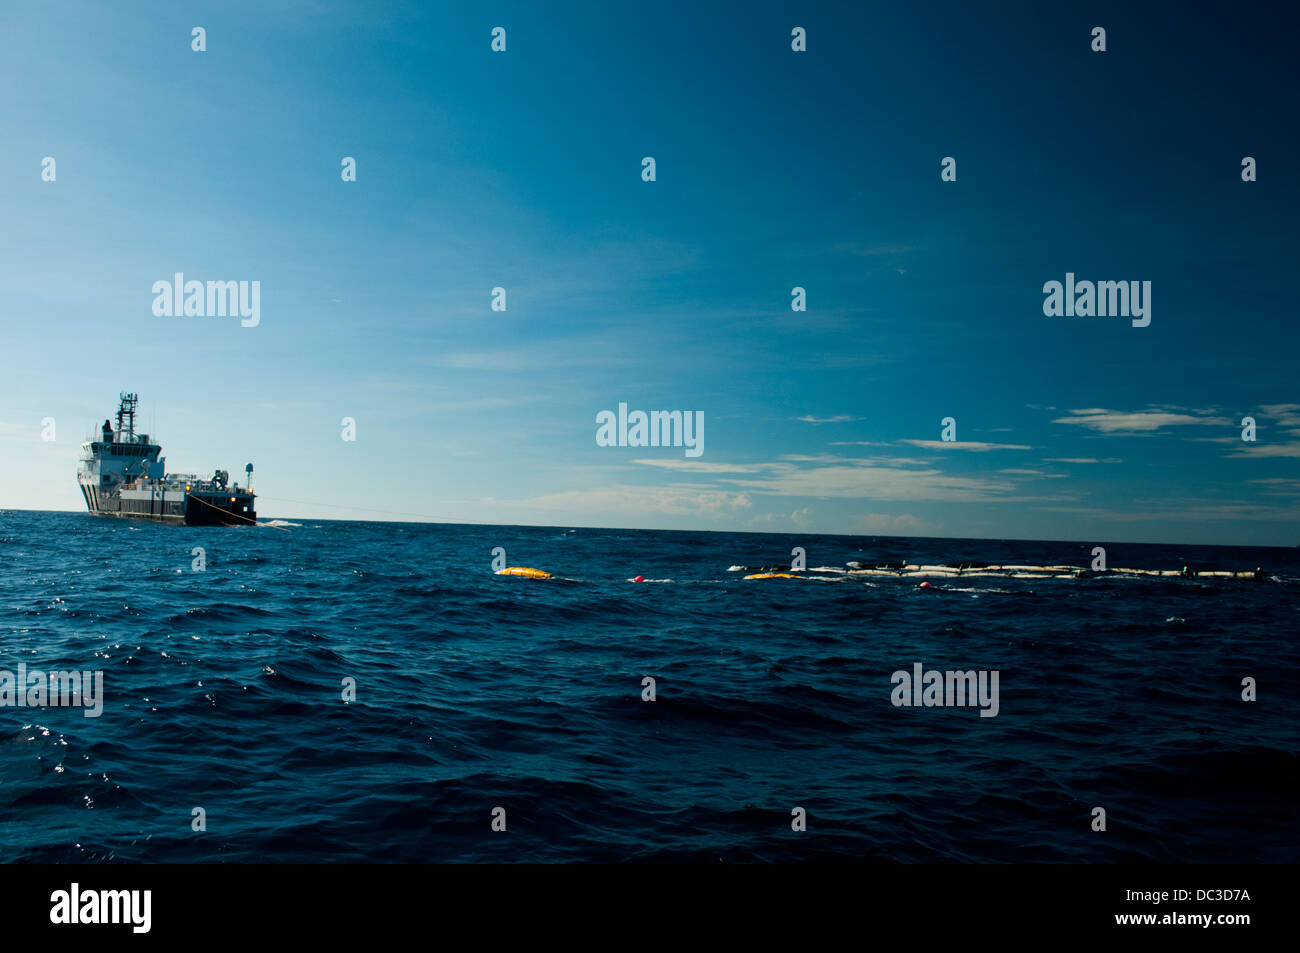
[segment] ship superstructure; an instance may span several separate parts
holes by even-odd
[[[166,474],[160,446],[147,435],[134,432],[138,396],[133,393],[121,393],[115,424],[106,419],[100,428],[99,439],[89,439],[82,444],[83,456],[78,469],[78,482],[90,514],[159,520],[198,525],[249,525],[256,524],[255,495],[249,488],[230,483],[227,471],[217,470],[211,478],[201,479],[192,474]],[[245,468],[251,479],[252,464]]]

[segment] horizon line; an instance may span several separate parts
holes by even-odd
[[[1234,543],[1197,543],[1164,541],[1146,542],[1131,540],[1103,539],[1075,540],[1017,537],[975,537],[856,533],[744,530],[696,529],[675,529],[629,526],[594,526],[570,523],[549,524],[472,522],[429,517],[418,520],[375,519],[371,520],[306,516],[258,518],[257,524],[269,524],[278,518],[288,521],[304,520],[357,523],[389,523],[412,526],[459,526],[525,529],[576,529],[674,533],[710,533],[740,535],[786,536],[916,540],[931,540],[1054,544],[1062,545],[1189,546],[1208,548],[1273,549],[1286,552],[1300,547],[1300,542],[1293,546]],[[0,507],[0,512],[59,513],[80,514],[97,519],[104,519],[81,509],[34,509],[19,507]],[[111,517],[132,522],[161,523],[147,518]],[[374,512],[413,516],[423,515],[380,510]],[[338,508],[363,510],[367,508],[338,506]]]

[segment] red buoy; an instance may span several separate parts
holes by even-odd
[[[920,583],[918,588],[934,588],[931,583],[927,581],[922,581],[924,582]]]
[[[643,576],[639,575],[634,577],[634,581],[639,583],[645,581]]]

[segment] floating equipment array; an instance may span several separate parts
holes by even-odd
[[[850,562],[847,569],[820,567],[790,572],[784,567],[757,567],[731,566],[729,571],[745,572],[744,580],[773,579],[840,578],[856,576],[906,578],[973,578],[977,577],[1045,579],[1050,578],[1092,578],[1108,576],[1139,575],[1160,577],[1198,578],[1267,579],[1267,574],[1261,569],[1242,571],[1208,570],[1198,571],[1185,567],[1181,570],[1156,570],[1121,568],[1098,570],[1066,565],[976,564],[972,563],[931,565],[927,564],[883,563],[868,567],[859,562]],[[556,578],[550,572],[530,567],[506,567],[495,574],[536,579]],[[638,576],[628,581],[645,582],[644,577]]]
[[[1178,578],[1266,579],[1268,574],[1262,569],[1239,571],[1211,570],[1193,570],[1188,567],[1178,570],[1159,570],[1124,568],[1097,570],[1068,565],[989,564],[974,563],[942,564],[881,563],[870,566],[851,561],[846,569],[819,568],[803,570],[793,573],[782,567],[756,567],[734,566],[730,570],[748,573],[742,578],[751,579],[810,577],[820,575],[910,578],[1028,578],[1033,579],[1056,578],[1091,578],[1108,576],[1137,575]]]

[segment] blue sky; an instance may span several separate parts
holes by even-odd
[[[0,403],[0,507],[80,509],[74,474],[79,441],[114,409],[118,390],[135,390],[173,471],[239,470],[253,460],[261,515],[741,530],[1295,545],[1300,539],[1300,339],[1295,319],[1295,63],[1284,13],[1248,6],[1213,24],[1179,6],[1001,4],[994,14],[958,5],[732,4],[713,8],[582,4],[423,4],[220,4],[7,6],[0,16],[0,171],[3,358]],[[624,401],[633,409],[703,411],[706,449],[597,447],[595,415]],[[180,271],[189,279],[261,281],[261,319],[154,316],[152,285]],[[1044,316],[1044,281],[1081,279],[1151,281],[1151,326],[1117,318]],[[956,443],[939,445],[942,417],[956,418]],[[791,27],[807,28],[808,52],[790,51]],[[1257,158],[1258,182],[1241,182],[1242,156]],[[357,158],[357,182],[340,181],[342,157]],[[507,52],[490,52],[493,26],[507,29]],[[807,288],[807,312],[790,310],[792,287]],[[940,182],[942,157],[957,159],[957,181]],[[641,181],[641,157],[656,157],[657,181]],[[206,28],[207,52],[190,50],[192,27]],[[1107,52],[1089,49],[1096,25],[1107,28]],[[1257,419],[1257,442],[1239,439],[1246,415]],[[42,157],[56,158],[57,181],[41,181]],[[495,286],[507,288],[507,311],[489,308]],[[357,440],[341,440],[341,418],[356,419]],[[40,440],[42,418],[55,418],[57,440]]]

